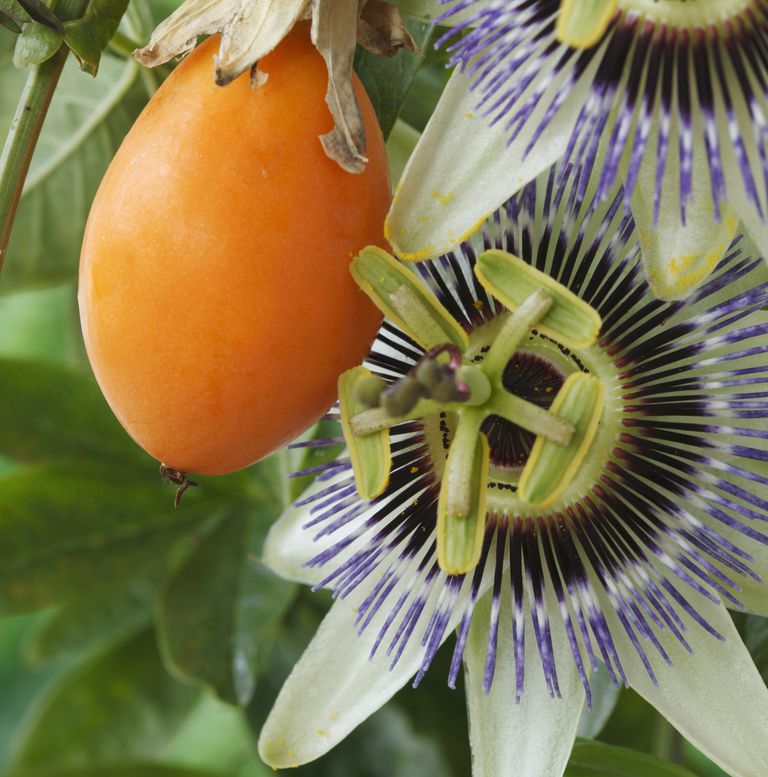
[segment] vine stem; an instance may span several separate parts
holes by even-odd
[[[69,52],[67,46],[62,46],[54,56],[42,64],[32,67],[19,100],[0,159],[0,270],[3,264],[16,212],[33,153],[47,112]]]
[[[0,158],[0,271],[3,265],[16,213],[33,154],[36,147],[40,132],[69,53],[68,47],[63,44],[49,60],[30,68],[28,77],[18,103]],[[53,0],[47,4],[52,11],[56,11],[62,21],[80,18],[88,6],[90,0]]]

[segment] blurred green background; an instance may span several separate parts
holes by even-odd
[[[265,532],[289,499],[284,474],[300,462],[283,452],[246,471],[224,478],[200,479],[201,487],[186,493],[182,510],[173,510],[173,487],[160,484],[156,464],[133,444],[112,417],[92,379],[81,343],[76,302],[76,270],[84,220],[99,181],[120,141],[164,74],[144,70],[126,55],[131,40],[141,44],[176,3],[134,1],[122,25],[120,44],[105,54],[96,80],[83,74],[70,62],[57,92],[29,174],[0,285],[0,615],[0,770],[2,774],[134,777],[258,777],[272,772],[256,756],[255,739],[279,688],[323,616],[330,599],[276,579],[258,561]],[[320,762],[299,769],[297,774],[318,777],[463,777],[471,769],[463,691],[446,688],[450,650],[444,650],[418,690],[406,689]],[[584,720],[568,777],[656,775],[713,777],[724,774],[681,739],[668,724],[632,692],[619,693],[605,682],[598,689],[595,710]],[[359,52],[356,62],[387,132],[401,118],[390,139],[393,173],[397,177],[415,137],[430,115],[447,77],[444,58],[429,46],[427,28],[414,22],[411,29],[426,55],[401,54],[386,63]],[[0,29],[0,128],[8,128],[26,73],[12,67],[14,35]],[[739,615],[738,624],[764,676],[768,673],[768,621]],[[608,745],[635,749],[633,755]]]

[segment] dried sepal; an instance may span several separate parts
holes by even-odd
[[[319,138],[326,154],[348,172],[357,173],[363,170],[367,161],[365,129],[353,87],[353,60],[357,41],[374,53],[390,56],[402,48],[416,49],[398,9],[379,0],[234,0],[188,0],[155,30],[147,46],[135,52],[136,59],[150,67],[162,64],[191,50],[199,36],[221,33],[221,42],[215,61],[215,79],[218,84],[225,85],[250,68],[252,86],[257,87],[266,81],[266,74],[258,70],[258,62],[275,48],[301,18],[312,18],[312,41],[326,62],[329,78],[326,100],[334,120],[334,130]]]
[[[357,43],[371,53],[382,56],[392,57],[402,48],[412,51],[417,51],[417,47],[404,22],[400,9],[382,0],[363,0],[357,30]]]
[[[365,154],[366,144],[365,129],[352,85],[352,77],[359,8],[356,0],[312,0],[312,41],[326,62],[329,77],[326,101],[335,121],[334,129],[320,138],[326,154],[348,172],[357,173],[363,170],[367,161]]]
[[[155,29],[147,46],[134,52],[134,57],[147,67],[157,66],[188,53],[195,45],[198,36],[221,31],[227,18],[235,14],[240,4],[240,0],[187,0]]]
[[[222,39],[218,54],[215,58],[215,80],[220,85],[226,85],[246,70],[252,68],[252,82],[255,87],[266,81],[266,74],[258,71],[258,61],[272,51],[290,31],[298,20],[304,17],[309,6],[309,0],[241,0],[239,12],[230,19],[222,32]]]

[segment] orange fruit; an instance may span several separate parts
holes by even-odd
[[[351,257],[367,244],[383,245],[383,221],[391,199],[385,146],[372,107],[359,81],[354,82],[366,129],[369,161],[363,174],[347,173],[325,155],[317,136],[332,130],[333,121],[324,99],[327,83],[325,63],[310,42],[306,25],[300,25],[259,66],[269,77],[264,85],[252,90],[246,73],[224,88],[214,85],[212,59],[219,41],[210,38],[191,53],[159,88],[123,142],[101,183],[88,219],[81,256],[79,298],[83,334],[92,369],[111,408],[130,435],[155,458],[176,469],[206,474],[229,473],[261,459],[309,427],[334,402],[338,374],[363,360],[380,324],[380,313],[354,283],[347,269]]]

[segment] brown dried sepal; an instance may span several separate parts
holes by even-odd
[[[319,138],[326,154],[344,169],[353,173],[362,172],[367,161],[365,129],[352,85],[352,67],[356,41],[373,53],[390,56],[402,48],[415,49],[415,45],[404,24],[398,9],[381,0],[186,0],[176,11],[156,28],[147,46],[135,52],[135,56],[144,66],[153,67],[185,54],[194,47],[199,36],[221,33],[219,52],[214,59],[214,78],[219,85],[226,85],[246,70],[250,70],[252,87],[256,88],[266,81],[268,75],[258,70],[258,62],[278,45],[300,19],[312,18],[312,41],[326,62],[329,77],[326,101],[335,121],[334,130]]]
[[[404,22],[400,9],[383,0],[369,0],[362,4],[357,31],[357,42],[368,51],[377,55],[389,57],[393,56],[401,49],[417,51],[417,47]]]

